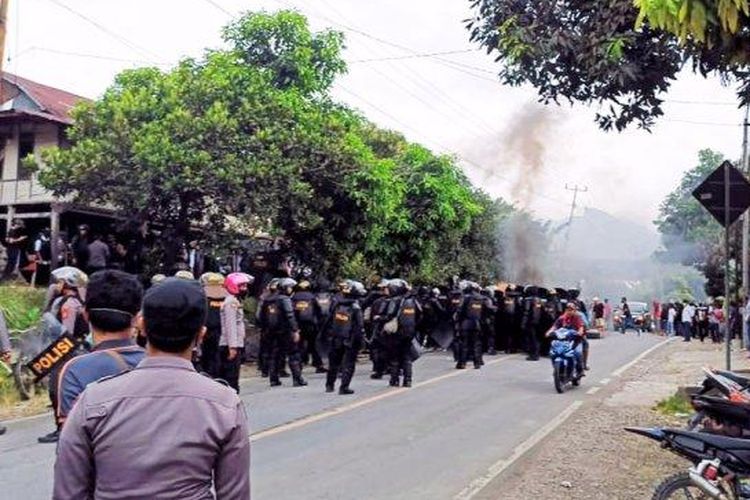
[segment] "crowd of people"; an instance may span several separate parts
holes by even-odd
[[[708,339],[715,343],[721,343],[726,336],[726,326],[724,306],[722,300],[717,300],[706,302],[699,302],[688,300],[661,303],[654,301],[652,305],[653,316],[658,331],[670,336],[681,336],[686,343],[696,338],[702,342]],[[742,312],[737,302],[731,301],[729,305],[728,325],[731,338],[739,338],[742,334]]]
[[[272,387],[279,387],[287,376],[295,387],[306,387],[305,366],[325,376],[325,391],[349,396],[359,354],[369,354],[373,379],[386,378],[391,386],[409,388],[413,380],[413,363],[425,348],[452,350],[456,369],[483,368],[484,356],[523,351],[535,362],[546,351],[549,334],[558,327],[575,331],[581,344],[580,373],[589,368],[586,332],[590,320],[579,291],[507,284],[485,286],[453,277],[442,286],[413,288],[405,279],[382,279],[368,290],[361,282],[347,278],[333,285],[325,279],[313,279],[310,269],[260,282],[248,272],[205,273],[198,277],[183,269],[171,277],[154,275],[146,293],[136,276],[117,269],[94,270],[91,275],[71,266],[54,270],[45,309],[79,345],[77,354],[52,369],[49,386],[55,429],[38,440],[43,443],[59,442],[53,498],[89,498],[95,489],[115,497],[126,488],[128,497],[155,498],[171,487],[170,498],[199,497],[210,488],[234,498],[249,495],[249,449],[246,411],[238,396],[242,362],[251,358]],[[261,332],[257,353],[245,352],[251,327]],[[592,308],[595,323],[606,314],[598,298]],[[176,487],[172,479],[179,469],[184,480]],[[126,467],[128,480],[117,480],[118,473]]]

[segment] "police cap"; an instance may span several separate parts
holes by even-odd
[[[206,296],[200,284],[196,281],[192,281],[176,278],[167,278],[157,286],[149,289],[144,298],[143,307],[143,314],[147,339],[157,348],[171,352],[178,352],[187,348],[205,323],[207,308]]]

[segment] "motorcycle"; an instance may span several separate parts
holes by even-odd
[[[695,412],[688,422],[688,430],[693,431],[700,425],[703,431],[736,437],[742,437],[746,431],[750,431],[750,380],[731,372],[704,368],[705,377],[701,390],[691,396],[691,404]]]
[[[579,347],[575,344],[578,337],[577,331],[561,328],[554,331],[551,336],[552,340],[550,348],[550,357],[553,367],[553,377],[555,389],[559,393],[563,393],[567,385],[579,386],[583,375],[580,369],[580,356]]]
[[[708,498],[720,500],[729,500],[750,499],[750,440],[728,437],[723,435],[667,428],[646,428],[628,427],[626,431],[660,442],[661,447],[694,463],[688,471],[675,474],[666,478],[656,487],[652,500],[665,500],[677,498]]]

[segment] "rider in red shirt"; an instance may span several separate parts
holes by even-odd
[[[568,302],[564,314],[557,319],[554,324],[547,333],[549,337],[556,329],[563,328],[574,330],[581,336],[583,336],[585,326],[583,320],[576,310],[576,305],[572,302]]]

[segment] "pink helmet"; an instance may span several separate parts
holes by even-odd
[[[224,286],[227,291],[232,295],[237,295],[240,293],[240,289],[241,285],[245,284],[249,285],[254,282],[254,278],[250,275],[245,273],[238,272],[236,273],[232,273],[227,276],[224,282]]]

